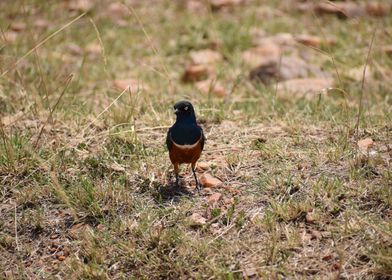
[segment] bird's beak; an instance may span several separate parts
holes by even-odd
[[[176,107],[174,110],[175,115],[176,114],[178,113],[178,109]]]

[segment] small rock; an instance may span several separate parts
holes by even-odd
[[[196,86],[199,91],[206,95],[210,94],[214,95],[218,97],[226,97],[228,94],[223,86],[218,82],[214,80],[204,80],[206,81],[201,81],[196,83]]]
[[[88,12],[89,11],[93,8],[93,2],[90,0],[73,0],[75,1],[70,1],[68,4],[68,9],[72,11]]]
[[[14,22],[10,24],[10,28],[12,31],[19,32],[23,31],[26,27],[26,23],[22,22]]]
[[[252,38],[252,43],[259,46],[269,44],[274,44],[279,46],[280,47],[286,46],[290,46],[294,45],[296,41],[295,40],[292,34],[288,33],[278,33],[278,34],[270,36],[258,38],[256,36],[253,40]]]
[[[208,188],[204,187],[203,189],[202,187],[201,194],[204,195],[209,195],[213,193],[211,192],[213,192],[211,188]]]
[[[206,218],[205,218],[201,215],[197,213],[193,213],[189,218],[189,223],[190,221],[191,226],[200,226],[205,225],[207,221]]]
[[[369,149],[373,146],[374,142],[371,138],[367,138],[359,140],[357,144],[361,153],[363,154],[367,154]]]
[[[209,1],[211,8],[212,11],[218,11],[225,8],[233,7],[233,6],[241,4],[244,1],[242,0],[209,0]]]
[[[250,80],[262,82],[262,83],[267,85],[270,84],[275,81],[279,80],[280,77],[279,72],[279,67],[278,63],[274,62],[270,62],[269,64],[265,65],[261,65],[255,68],[250,71],[249,76]]]
[[[364,66],[360,66],[360,67],[350,69],[347,73],[347,76],[352,79],[356,81],[362,81],[363,77]],[[367,65],[365,75],[365,80],[369,80],[371,78],[372,74],[372,69],[370,65]]]
[[[341,18],[353,18],[357,17],[362,16],[365,14],[365,10],[363,6],[355,2],[346,1],[344,2],[324,2],[318,3],[315,8],[315,12],[319,14],[333,14]]]
[[[391,6],[389,3],[375,2],[371,2],[366,4],[366,11],[368,15],[376,17],[381,17],[385,16],[389,14],[391,10]]]
[[[206,162],[199,162],[198,161],[197,166],[196,168],[200,171],[204,171],[209,169],[210,168],[210,164]]]
[[[283,57],[278,61],[270,61],[270,64],[261,65],[251,70],[249,75],[251,80],[260,81],[265,84],[269,84],[276,81],[281,81],[298,78],[304,78],[308,76],[310,72],[318,72],[314,69],[311,69],[304,60],[296,56],[292,55],[290,56]]]
[[[204,3],[198,0],[187,0],[189,1],[185,1],[186,9],[192,12],[208,12]]]
[[[242,53],[242,60],[248,65],[252,67],[258,67],[267,66],[273,64],[278,64],[280,59],[281,53],[280,47],[275,44],[264,44],[264,45],[257,47],[249,49]]]
[[[71,44],[68,44],[67,48],[73,56],[74,55],[81,55],[83,53],[83,49],[78,45],[74,43],[69,43]]]
[[[223,57],[222,56],[219,52],[213,50],[207,49],[203,49],[205,50],[192,51],[190,52],[190,56],[193,64],[212,64],[217,62],[222,61]]]
[[[49,27],[50,24],[49,21],[48,21],[44,19],[38,19],[34,21],[33,26],[37,28],[44,29],[48,27]]]
[[[382,51],[386,53],[387,55],[391,55],[392,57],[392,45],[390,45],[382,47]]]
[[[300,35],[295,38],[297,42],[298,42],[305,45],[315,47],[320,47],[322,42],[321,38],[316,36],[308,35]]]
[[[100,44],[96,43],[91,43],[86,46],[86,51],[90,54],[101,54],[102,50],[102,48]]]
[[[120,91],[127,90],[129,90],[134,93],[141,91],[148,89],[147,88],[142,81],[134,79],[118,79],[120,80],[115,80],[113,84],[114,88]]]
[[[284,97],[288,93],[295,94],[299,94],[303,96],[313,96],[309,93],[315,94],[313,93],[321,93],[327,89],[333,87],[333,78],[304,78],[302,79],[293,79],[282,82],[278,84],[278,93],[280,97]]]
[[[222,185],[224,183],[218,179],[214,177],[208,173],[204,173],[200,178],[201,183],[204,187],[211,188],[215,188]]]
[[[311,70],[307,63],[302,59],[300,57],[293,55],[289,56],[282,57],[281,61],[279,77],[280,80],[287,80],[297,78],[303,78],[308,77],[309,73]]]
[[[182,78],[183,82],[194,82],[206,79],[207,78],[209,73],[208,68],[207,66],[203,65],[188,65],[190,66],[186,67],[185,72]]]
[[[320,37],[311,35],[307,35],[303,34],[296,37],[295,40],[299,43],[309,46],[313,47],[320,48],[323,44],[332,45],[336,43],[336,40],[331,38],[330,38],[325,41],[323,41]]]
[[[3,37],[6,42],[10,42],[11,43],[16,41],[18,36],[18,33],[13,31],[7,31],[3,33]]]
[[[221,193],[215,193],[213,194],[208,197],[208,204],[210,205],[214,205],[216,203],[221,199],[222,195]]]
[[[110,4],[107,10],[107,14],[114,19],[121,19],[127,16],[128,16],[129,13],[124,5],[119,2],[115,2]]]

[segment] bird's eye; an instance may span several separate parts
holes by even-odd
[[[184,109],[186,112],[188,110],[188,106],[187,105]]]

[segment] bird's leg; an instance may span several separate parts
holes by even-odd
[[[179,187],[179,167],[178,163],[175,163],[174,166],[174,170],[176,181],[176,187]]]
[[[195,170],[195,163],[191,163],[193,164],[191,166],[192,170],[195,180],[196,184],[196,188],[199,192],[200,190],[200,184],[199,184]]]

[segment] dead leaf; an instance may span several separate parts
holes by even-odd
[[[205,65],[190,65],[186,67],[186,68],[182,78],[183,82],[194,82],[202,80],[207,78],[209,73],[209,70],[207,66]]]
[[[208,173],[204,173],[200,178],[201,184],[205,187],[210,188],[214,188],[222,185],[224,183],[218,179],[214,177],[210,174]]]
[[[228,94],[223,86],[218,82],[214,80],[204,80],[206,81],[201,81],[197,83],[196,84],[197,89],[201,92],[206,95],[210,94],[210,93],[218,97],[226,97]]]
[[[213,205],[215,204],[221,199],[222,195],[223,194],[216,192],[218,193],[215,193],[209,196],[208,199],[208,203],[209,205]]]
[[[374,142],[371,138],[367,138],[359,140],[357,144],[361,153],[366,154],[368,153],[369,149],[373,146]]]
[[[207,220],[207,219],[203,217],[203,216],[198,213],[193,213],[189,218],[188,220],[191,226],[201,226],[206,224]]]
[[[219,52],[213,50],[207,49],[202,49],[204,50],[192,51],[190,52],[190,56],[193,64],[212,64],[217,62],[222,61],[223,57],[222,56]]]

